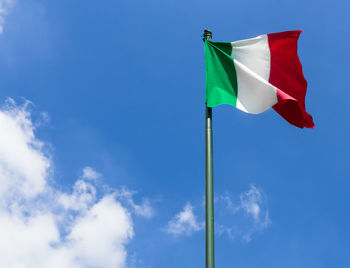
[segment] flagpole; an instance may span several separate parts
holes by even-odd
[[[206,170],[206,196],[205,200],[206,212],[206,258],[206,268],[215,268],[214,239],[214,217],[213,184],[213,148],[212,125],[212,108],[205,105],[206,111],[205,134],[205,138]],[[212,40],[212,31],[205,29],[204,32],[204,40]]]

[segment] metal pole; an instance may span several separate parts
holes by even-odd
[[[205,137],[206,159],[206,268],[215,268],[214,240],[214,213],[213,190],[213,148],[212,125],[212,108],[205,105],[206,109],[206,133]],[[208,40],[212,40],[212,32],[206,29],[204,32],[204,39]]]

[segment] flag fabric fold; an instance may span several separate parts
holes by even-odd
[[[208,107],[214,107],[223,104],[227,104],[232,105],[245,112],[255,114],[261,113],[272,107],[286,120],[290,123],[301,128],[305,127],[310,128],[314,127],[313,118],[305,111],[305,99],[307,83],[303,75],[301,64],[297,54],[297,42],[301,31],[290,31],[286,32],[262,35],[254,38],[233,42],[213,42],[205,40],[206,84],[206,102]]]

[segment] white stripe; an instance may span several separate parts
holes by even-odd
[[[267,35],[262,35],[255,38],[233,42],[232,43],[232,52],[231,56],[233,57],[236,70],[238,87],[237,108],[248,113],[251,113],[255,114],[263,112],[277,103],[277,89],[269,83],[270,67],[270,53]]]

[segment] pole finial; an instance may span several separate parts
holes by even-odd
[[[206,29],[204,31],[204,40],[208,40],[211,41],[212,37],[212,32],[210,30]]]

